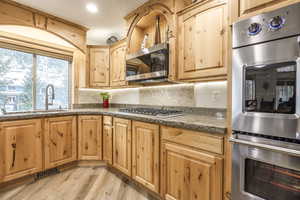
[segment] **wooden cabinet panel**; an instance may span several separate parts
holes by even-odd
[[[113,157],[113,130],[112,126],[108,125],[104,125],[103,128],[103,160],[107,161],[110,165],[112,165]]]
[[[42,171],[42,137],[41,120],[26,120],[22,121],[18,121],[6,122],[0,123],[0,181],[9,181],[27,175],[33,174],[37,172]]]
[[[226,44],[225,43],[225,34],[227,18],[226,6],[225,2],[214,1],[197,7],[187,12],[182,14],[178,17],[179,25],[178,42],[179,40],[179,56],[178,77],[183,80],[192,79],[198,79],[210,77],[225,76],[226,74],[226,70],[224,64]]]
[[[165,143],[163,145],[163,193],[165,200],[193,200],[197,199],[204,200],[222,200],[222,174],[223,162],[222,158],[215,157],[215,156],[193,150],[188,148],[173,144]]]
[[[101,160],[102,158],[102,117],[100,116],[79,116],[78,121],[78,132],[79,130],[78,137],[79,135],[78,142],[78,158],[81,160]]]
[[[53,168],[60,165],[74,161],[77,159],[77,144],[76,121],[76,117],[72,116],[68,117],[64,117],[50,118],[45,119],[45,135],[44,139],[45,149],[45,169]]]
[[[132,126],[132,175],[133,179],[137,181],[151,190],[158,193],[159,191],[159,125],[133,121]]]
[[[33,27],[34,26],[34,22],[33,13],[27,10],[14,6],[4,2],[0,2],[0,24],[5,25],[16,25],[31,26]]]
[[[124,86],[126,83],[125,79],[126,73],[125,75],[126,67],[126,63],[125,59],[126,53],[126,45],[125,41],[120,43],[119,43],[114,46],[111,47],[110,52],[110,67],[111,81],[110,79],[111,84],[110,84],[112,87],[117,86]]]
[[[247,13],[261,6],[269,3],[279,1],[277,0],[239,0],[240,4],[240,14],[242,15]]]
[[[113,166],[118,169],[122,172],[129,176],[131,176],[131,133],[131,121],[126,119],[114,118],[113,123],[114,123],[113,134]]]
[[[110,76],[109,69],[110,71],[109,64],[109,48],[107,47],[94,47],[89,49],[89,57],[90,63],[89,61],[90,67],[89,65],[90,71],[90,86],[93,87],[107,87],[110,85],[110,81],[109,74]]]
[[[46,26],[47,30],[67,40],[75,46],[84,52],[86,51],[86,31],[80,29],[62,22],[54,20],[48,17]]]
[[[164,140],[179,144],[188,146],[202,150],[222,155],[224,152],[224,138],[221,136],[214,135],[206,133],[195,131],[181,129],[164,126],[161,126],[161,136],[162,140]]]

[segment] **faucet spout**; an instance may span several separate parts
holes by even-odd
[[[47,110],[49,109],[49,105],[53,105],[53,101],[55,98],[55,93],[54,86],[53,84],[49,84],[46,86],[45,101],[45,109]],[[50,98],[51,101],[49,103],[49,96]]]

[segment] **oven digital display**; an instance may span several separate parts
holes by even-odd
[[[249,193],[267,200],[300,200],[300,171],[297,171],[280,167],[262,162],[249,159],[245,159],[245,191]]]
[[[244,112],[255,112],[274,113],[291,114],[295,114],[296,104],[296,62],[286,62],[284,63],[255,66],[249,67],[245,67],[244,74],[245,72],[244,89]]]

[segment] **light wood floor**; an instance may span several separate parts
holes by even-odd
[[[140,191],[135,187],[125,182],[120,178],[103,167],[99,168],[88,168],[81,167],[69,170],[68,170],[58,174],[47,177],[30,184],[23,185],[5,192],[0,193],[0,200],[155,200],[155,199]]]

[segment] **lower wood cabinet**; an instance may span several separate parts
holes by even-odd
[[[113,166],[125,174],[129,176],[131,176],[131,141],[132,137],[131,128],[131,121],[126,119],[116,118],[114,118],[113,123]]]
[[[155,192],[159,192],[159,161],[159,148],[160,144],[159,129],[159,125],[134,121],[132,123],[132,175],[133,179],[145,186],[149,189]]]
[[[79,160],[101,160],[102,158],[102,116],[79,116],[78,119],[78,156]]]
[[[106,160],[108,164],[112,165],[113,163],[113,118],[110,116],[103,116],[103,159],[105,162]]]
[[[66,117],[49,118],[45,119],[45,127],[44,138],[45,150],[44,155],[45,165],[45,169],[53,168],[57,166],[65,164],[77,160],[77,143],[76,120],[76,116],[68,116]]]
[[[166,200],[197,200],[195,199],[204,200],[222,200],[223,159],[210,154],[198,151],[191,148],[166,142],[167,143],[163,143],[163,168],[162,173],[163,191],[163,195]]]
[[[0,182],[5,182],[41,171],[43,165],[42,160],[42,135],[41,120],[37,119],[38,120],[26,120],[20,121],[4,122],[0,123]]]

